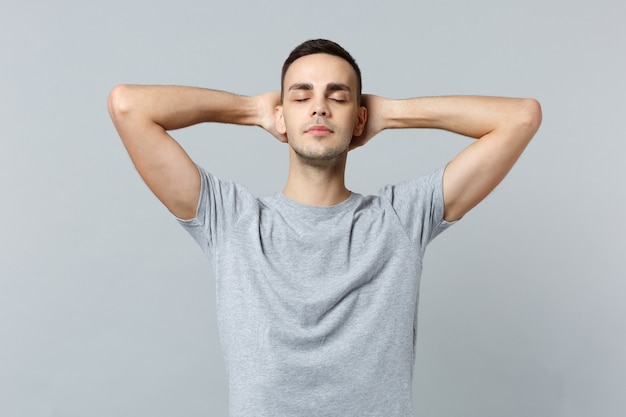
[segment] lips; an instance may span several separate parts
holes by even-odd
[[[314,135],[326,135],[333,132],[332,131],[332,130],[326,126],[322,125],[317,125],[310,127],[306,132],[311,134]]]

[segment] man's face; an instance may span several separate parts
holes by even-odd
[[[285,74],[283,89],[284,93],[282,106],[276,108],[276,124],[279,131],[286,134],[292,151],[302,159],[312,162],[331,161],[346,154],[353,136],[357,136],[362,133],[367,111],[357,103],[357,76],[350,64],[341,58],[326,54],[315,54],[302,57],[293,62]]]

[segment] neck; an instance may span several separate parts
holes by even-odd
[[[296,156],[290,158],[289,172],[287,182],[283,192],[286,197],[301,204],[315,206],[330,206],[338,204],[348,199],[351,193],[345,186],[345,182],[344,178],[346,161],[345,153],[343,157],[337,160],[315,163],[305,162]]]

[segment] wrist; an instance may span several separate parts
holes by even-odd
[[[280,93],[275,91],[271,92],[268,92],[251,97],[253,109],[251,119],[252,117],[252,124],[263,128],[267,130],[273,128],[275,124],[274,115],[276,107],[281,104],[280,101]]]
[[[416,98],[406,99],[387,100],[383,106],[384,126],[389,129],[410,128],[415,128],[424,127],[422,122],[422,113],[420,110],[420,100]]]

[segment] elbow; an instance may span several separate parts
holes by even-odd
[[[129,114],[132,107],[130,94],[131,92],[131,87],[127,85],[121,84],[114,87],[109,94],[107,104],[109,113],[114,122]]]
[[[532,138],[541,125],[542,119],[542,110],[539,101],[535,99],[530,98],[523,100],[523,109],[521,113],[521,120],[524,127],[528,132]]]

